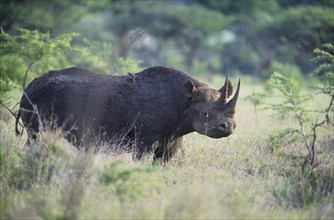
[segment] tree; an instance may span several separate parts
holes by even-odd
[[[289,128],[284,130],[288,132],[280,132],[279,135],[285,134],[279,138],[284,138],[292,133],[297,133],[301,138],[303,144],[308,152],[302,168],[303,172],[307,164],[314,168],[318,165],[316,159],[317,129],[322,126],[327,125],[333,127],[334,125],[333,119],[329,116],[334,113],[334,84],[333,86],[334,76],[333,70],[334,66],[334,49],[332,44],[324,44],[322,49],[318,48],[314,50],[315,56],[314,61],[320,62],[319,66],[315,69],[314,73],[318,74],[323,71],[323,76],[322,78],[323,84],[310,94],[302,94],[298,84],[289,77],[288,77],[276,72],[271,77],[271,84],[279,93],[281,100],[277,103],[271,104],[271,108],[280,115],[292,114],[295,119],[297,120],[299,127],[298,129]],[[305,105],[306,102],[315,98],[317,94],[322,94],[330,97],[328,105],[323,109],[308,109]],[[316,120],[315,117],[315,112],[316,114]]]
[[[233,16],[237,15],[238,18],[237,18],[236,22],[238,22],[245,19],[249,19],[250,16],[253,17],[257,15],[255,14],[262,13],[265,11],[268,12],[272,12],[272,11],[277,9],[278,7],[278,2],[275,0],[258,1],[256,0],[237,0],[239,1],[231,0],[197,0],[197,2],[201,5],[210,9],[218,11],[224,14],[225,15],[233,15]]]
[[[270,58],[269,62],[270,62],[274,59],[284,63],[294,63],[298,65],[302,72],[306,74],[315,68],[314,65],[310,65],[309,61],[313,48],[320,47],[323,43],[332,41],[334,37],[334,29],[333,10],[330,8],[326,8],[315,6],[301,6],[297,7],[289,8],[276,15],[274,19],[270,19],[264,24],[259,26],[255,32],[250,34],[248,38],[256,51],[258,51],[262,60]],[[270,53],[263,53],[260,51],[270,51]],[[269,67],[271,63],[269,63],[263,68]]]
[[[187,67],[191,68],[195,58],[199,49],[204,46],[208,36],[218,33],[226,28],[231,21],[231,19],[224,16],[220,13],[197,5],[187,5],[181,4],[177,5],[172,2],[156,1],[153,2],[149,1],[121,1],[112,5],[110,14],[107,20],[107,28],[112,31],[115,37],[115,41],[118,48],[118,56],[122,57],[126,57],[133,46],[144,36],[154,39],[157,42],[155,47],[151,45],[145,45],[140,48],[139,54],[143,50],[149,53],[159,61],[161,56],[162,50],[167,41],[172,41],[185,58]]]
[[[31,69],[34,64],[42,59],[52,55],[61,55],[66,50],[75,51],[71,44],[72,39],[78,37],[79,35],[75,33],[70,33],[66,34],[53,38],[52,39],[49,32],[43,33],[36,31],[32,31],[25,29],[18,29],[20,35],[11,35],[7,33],[1,29],[0,34],[0,54],[3,59],[6,56],[16,56],[20,59],[22,59],[26,67],[24,74],[20,74],[22,86],[23,89],[25,89],[28,75]],[[6,63],[5,64],[1,58],[1,84],[6,84],[1,86],[2,90],[3,89],[7,88],[6,83],[8,86],[8,79],[17,80],[12,78],[12,72],[9,72]],[[14,68],[18,68],[15,65]]]
[[[53,1],[25,0],[16,1],[12,0],[4,0],[0,2],[0,25],[5,31],[10,33],[15,32],[17,28],[36,29],[42,32],[60,33],[60,32],[69,27],[79,19],[83,15],[87,13],[90,8],[91,4],[89,1],[82,1],[78,0],[70,1],[63,1],[57,0]]]
[[[330,42],[334,37],[334,31],[333,8],[328,7],[324,4],[307,5],[295,4],[281,8],[273,3],[272,7],[267,10],[261,10],[261,3],[257,3],[259,8],[253,6],[253,13],[247,13],[239,15],[229,28],[235,36],[235,40],[224,45],[221,54],[222,59],[224,63],[222,71],[227,72],[233,71],[235,67],[240,72],[252,74],[256,76],[266,73],[272,66],[273,61],[277,61],[284,64],[295,65],[306,75],[315,68],[315,65],[309,62],[313,48],[319,47],[325,42]],[[243,50],[250,56],[248,60]],[[251,2],[268,2],[266,1],[248,1]]]
[[[175,41],[179,49],[184,56],[187,67],[190,68],[193,66],[194,59],[199,49],[204,46],[205,42],[210,35],[216,34],[224,30],[231,22],[231,18],[223,16],[221,13],[195,5],[193,6],[175,8],[171,13],[180,21],[182,29],[180,33],[175,36]]]
[[[146,4],[145,2],[137,1],[133,2],[129,1],[120,1],[112,4],[108,15],[106,21],[106,28],[113,33],[117,47],[117,56],[123,58],[127,57],[130,49],[139,39],[143,37],[146,32],[144,26],[144,25],[148,18],[144,16],[142,9]]]

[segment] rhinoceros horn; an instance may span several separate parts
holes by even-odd
[[[222,93],[221,97],[216,101],[216,107],[230,113],[234,113],[235,111],[236,104],[238,99],[240,88],[240,80],[239,78],[238,85],[238,86],[235,94],[233,98],[227,103],[226,104],[227,97],[229,97],[230,96],[228,91],[226,91],[226,93]],[[226,85],[230,84],[230,81],[227,78],[225,82]],[[222,91],[224,92],[224,89],[223,89],[225,85],[222,87]],[[229,88],[229,86],[225,87],[228,88]],[[230,87],[232,88],[231,84]],[[229,82],[227,82],[228,80]]]
[[[232,95],[233,91],[233,88],[231,82],[228,78],[228,76],[227,76],[224,84],[223,87],[222,87],[218,90],[221,94],[221,96],[218,101],[222,103],[223,104],[225,104],[228,98]]]

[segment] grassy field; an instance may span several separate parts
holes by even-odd
[[[14,134],[14,121],[1,109],[0,131],[1,159],[1,199],[0,206],[2,219],[121,219],[294,219],[333,219],[334,214],[333,203],[333,178],[334,141],[333,132],[329,126],[319,129],[318,154],[326,171],[309,170],[308,175],[302,174],[301,169],[306,151],[300,142],[288,143],[283,140],[274,150],[268,136],[276,133],[281,129],[289,127],[298,127],[297,122],[288,116],[284,118],[273,117],[270,110],[258,112],[258,121],[256,121],[253,105],[244,98],[254,91],[264,89],[245,82],[242,86],[242,91],[236,115],[237,127],[236,133],[227,138],[215,140],[195,133],[186,136],[182,149],[170,163],[164,165],[160,164],[152,166],[149,159],[134,163],[129,154],[116,155],[112,152],[104,151],[97,153],[81,152],[62,139],[59,133],[44,133],[41,138],[41,144],[28,151],[24,148],[25,136],[17,139]],[[321,99],[314,102],[314,106],[326,105],[327,99]]]

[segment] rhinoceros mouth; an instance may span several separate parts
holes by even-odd
[[[222,132],[224,133],[221,132],[216,134],[215,134],[211,136],[208,137],[219,139],[217,138],[220,138],[227,137],[233,133],[228,133]]]
[[[211,129],[204,132],[198,132],[200,133],[207,136],[211,138],[217,139],[225,137],[227,137],[233,133],[231,132],[227,132],[222,130],[218,128],[214,128],[216,129]]]

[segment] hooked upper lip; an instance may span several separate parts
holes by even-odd
[[[209,131],[209,128],[206,135],[212,138],[217,138],[226,137],[232,134],[232,132],[226,132],[225,130],[218,127],[219,128],[211,129]]]

